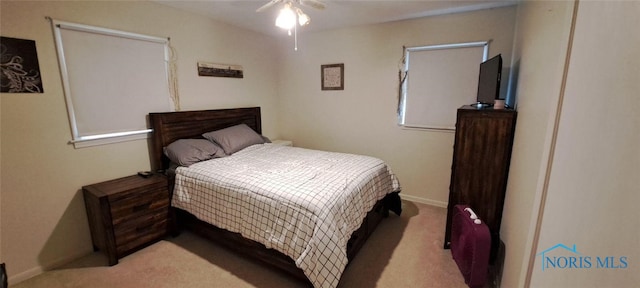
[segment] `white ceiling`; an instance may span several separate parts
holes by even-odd
[[[429,16],[477,10],[514,5],[520,0],[472,0],[468,1],[458,0],[439,1],[433,0],[395,0],[387,1],[371,0],[367,1],[359,0],[344,1],[336,0],[319,0],[326,4],[326,9],[319,10],[306,6],[298,6],[311,17],[311,24],[302,28],[306,31],[317,31],[361,25],[387,22]],[[257,9],[271,0],[202,0],[198,1],[188,0],[153,0],[158,3],[209,17],[225,23],[270,35],[283,35],[283,31],[274,25],[277,14],[282,7],[281,3],[259,13],[255,13]]]

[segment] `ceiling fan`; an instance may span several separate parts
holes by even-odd
[[[271,0],[271,1],[262,6],[255,11],[257,12],[261,12],[271,7],[276,4],[283,2],[286,4],[287,3],[292,3],[294,2],[301,5],[306,6],[312,7],[316,9],[322,10],[325,9],[326,5],[322,2],[317,0]]]
[[[325,8],[325,4],[317,0],[271,0],[271,1],[257,9],[256,12],[261,12],[279,3],[284,3],[283,7],[280,11],[278,17],[276,18],[275,25],[280,28],[287,30],[289,35],[291,35],[291,30],[294,29],[295,39],[295,43],[294,48],[297,52],[297,28],[296,21],[300,26],[304,26],[310,23],[310,17],[299,8],[294,6],[294,4],[309,6],[321,10]]]

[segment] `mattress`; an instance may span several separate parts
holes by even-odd
[[[263,244],[268,248],[275,249],[292,258],[315,287],[336,287],[347,263],[346,246],[351,235],[361,224],[367,212],[371,210],[375,203],[390,193],[401,191],[397,178],[385,162],[375,157],[313,150],[267,143],[250,146],[230,156],[200,162],[187,167],[176,168],[176,180],[172,206],[189,212],[199,219],[226,230],[239,233],[244,237]]]

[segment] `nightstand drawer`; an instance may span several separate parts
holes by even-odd
[[[114,234],[116,238],[116,245],[121,240],[117,239],[128,233],[131,233],[131,230],[136,230],[136,232],[144,232],[143,227],[146,227],[153,223],[157,222],[161,222],[168,219],[168,208],[164,207],[160,207],[152,210],[148,210],[143,213],[138,213],[136,218],[131,220],[118,223],[113,225]]]
[[[125,223],[130,221],[134,221],[151,210],[163,209],[166,215],[169,205],[169,198],[167,189],[162,188],[142,193],[131,193],[124,197],[110,203],[110,207],[113,225],[116,226],[121,223]]]
[[[158,213],[156,219],[149,221],[141,222],[136,225],[125,225],[114,230],[117,254],[122,255],[140,246],[150,243],[152,241],[160,238],[166,234],[168,221],[167,220],[166,212],[164,217],[160,217]]]

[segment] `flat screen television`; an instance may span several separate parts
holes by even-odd
[[[477,94],[477,107],[491,106],[494,104],[494,100],[499,98],[502,64],[502,58],[500,53],[498,55],[480,64],[479,78]]]

